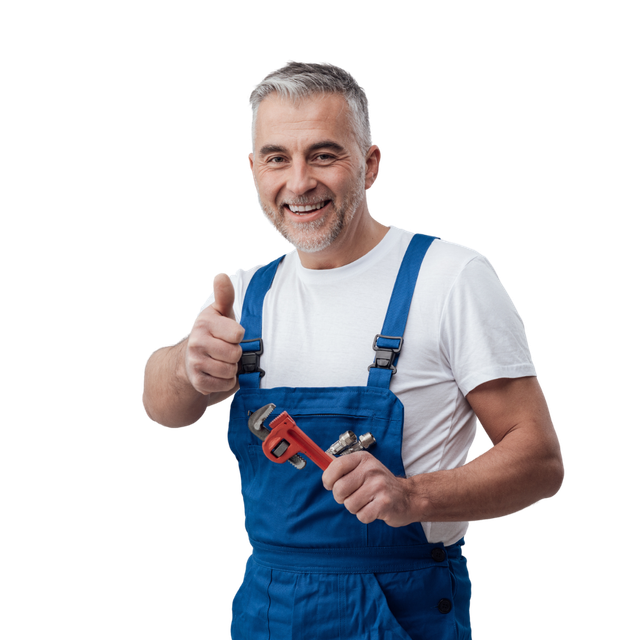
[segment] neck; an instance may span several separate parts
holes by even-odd
[[[366,208],[361,215],[354,218],[330,246],[320,252],[308,253],[298,250],[299,255],[302,266],[309,269],[330,269],[344,266],[359,259],[373,249],[384,237],[389,229],[372,218]]]

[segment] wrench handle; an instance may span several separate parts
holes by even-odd
[[[267,458],[278,463],[283,463],[296,454],[303,453],[324,471],[335,458],[325,452],[302,431],[288,413],[284,411],[269,424],[271,431],[264,441],[262,447]],[[279,456],[274,455],[274,451],[284,441],[289,444],[286,450]]]

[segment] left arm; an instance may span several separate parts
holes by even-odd
[[[368,453],[355,453],[336,459],[323,474],[324,487],[333,491],[335,499],[366,524],[380,518],[392,526],[401,526],[414,522],[438,522],[476,520],[498,517],[520,510],[543,498],[553,496],[560,488],[564,473],[559,444],[542,391],[535,377],[498,379],[480,385],[467,395],[467,399],[494,445],[490,450],[462,467],[404,478],[395,477],[385,466]]]

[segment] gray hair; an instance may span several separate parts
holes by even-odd
[[[350,74],[338,67],[328,64],[289,62],[286,66],[267,75],[261,83],[257,85],[250,97],[250,103],[253,111],[252,138],[255,142],[255,129],[258,106],[268,95],[275,92],[281,97],[295,101],[316,94],[333,93],[343,95],[349,107],[349,115],[357,142],[365,157],[371,145],[371,136],[368,111],[368,102],[364,91]]]

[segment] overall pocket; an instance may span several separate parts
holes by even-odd
[[[345,575],[343,590],[344,604],[341,608],[341,637],[362,640],[418,640],[408,633],[389,606],[387,598],[378,581],[375,574],[366,574]]]
[[[457,640],[458,636],[456,621],[456,612],[448,565],[444,563],[422,569],[397,573],[379,573],[374,576],[381,593],[384,597],[388,608],[392,616],[412,640]]]

